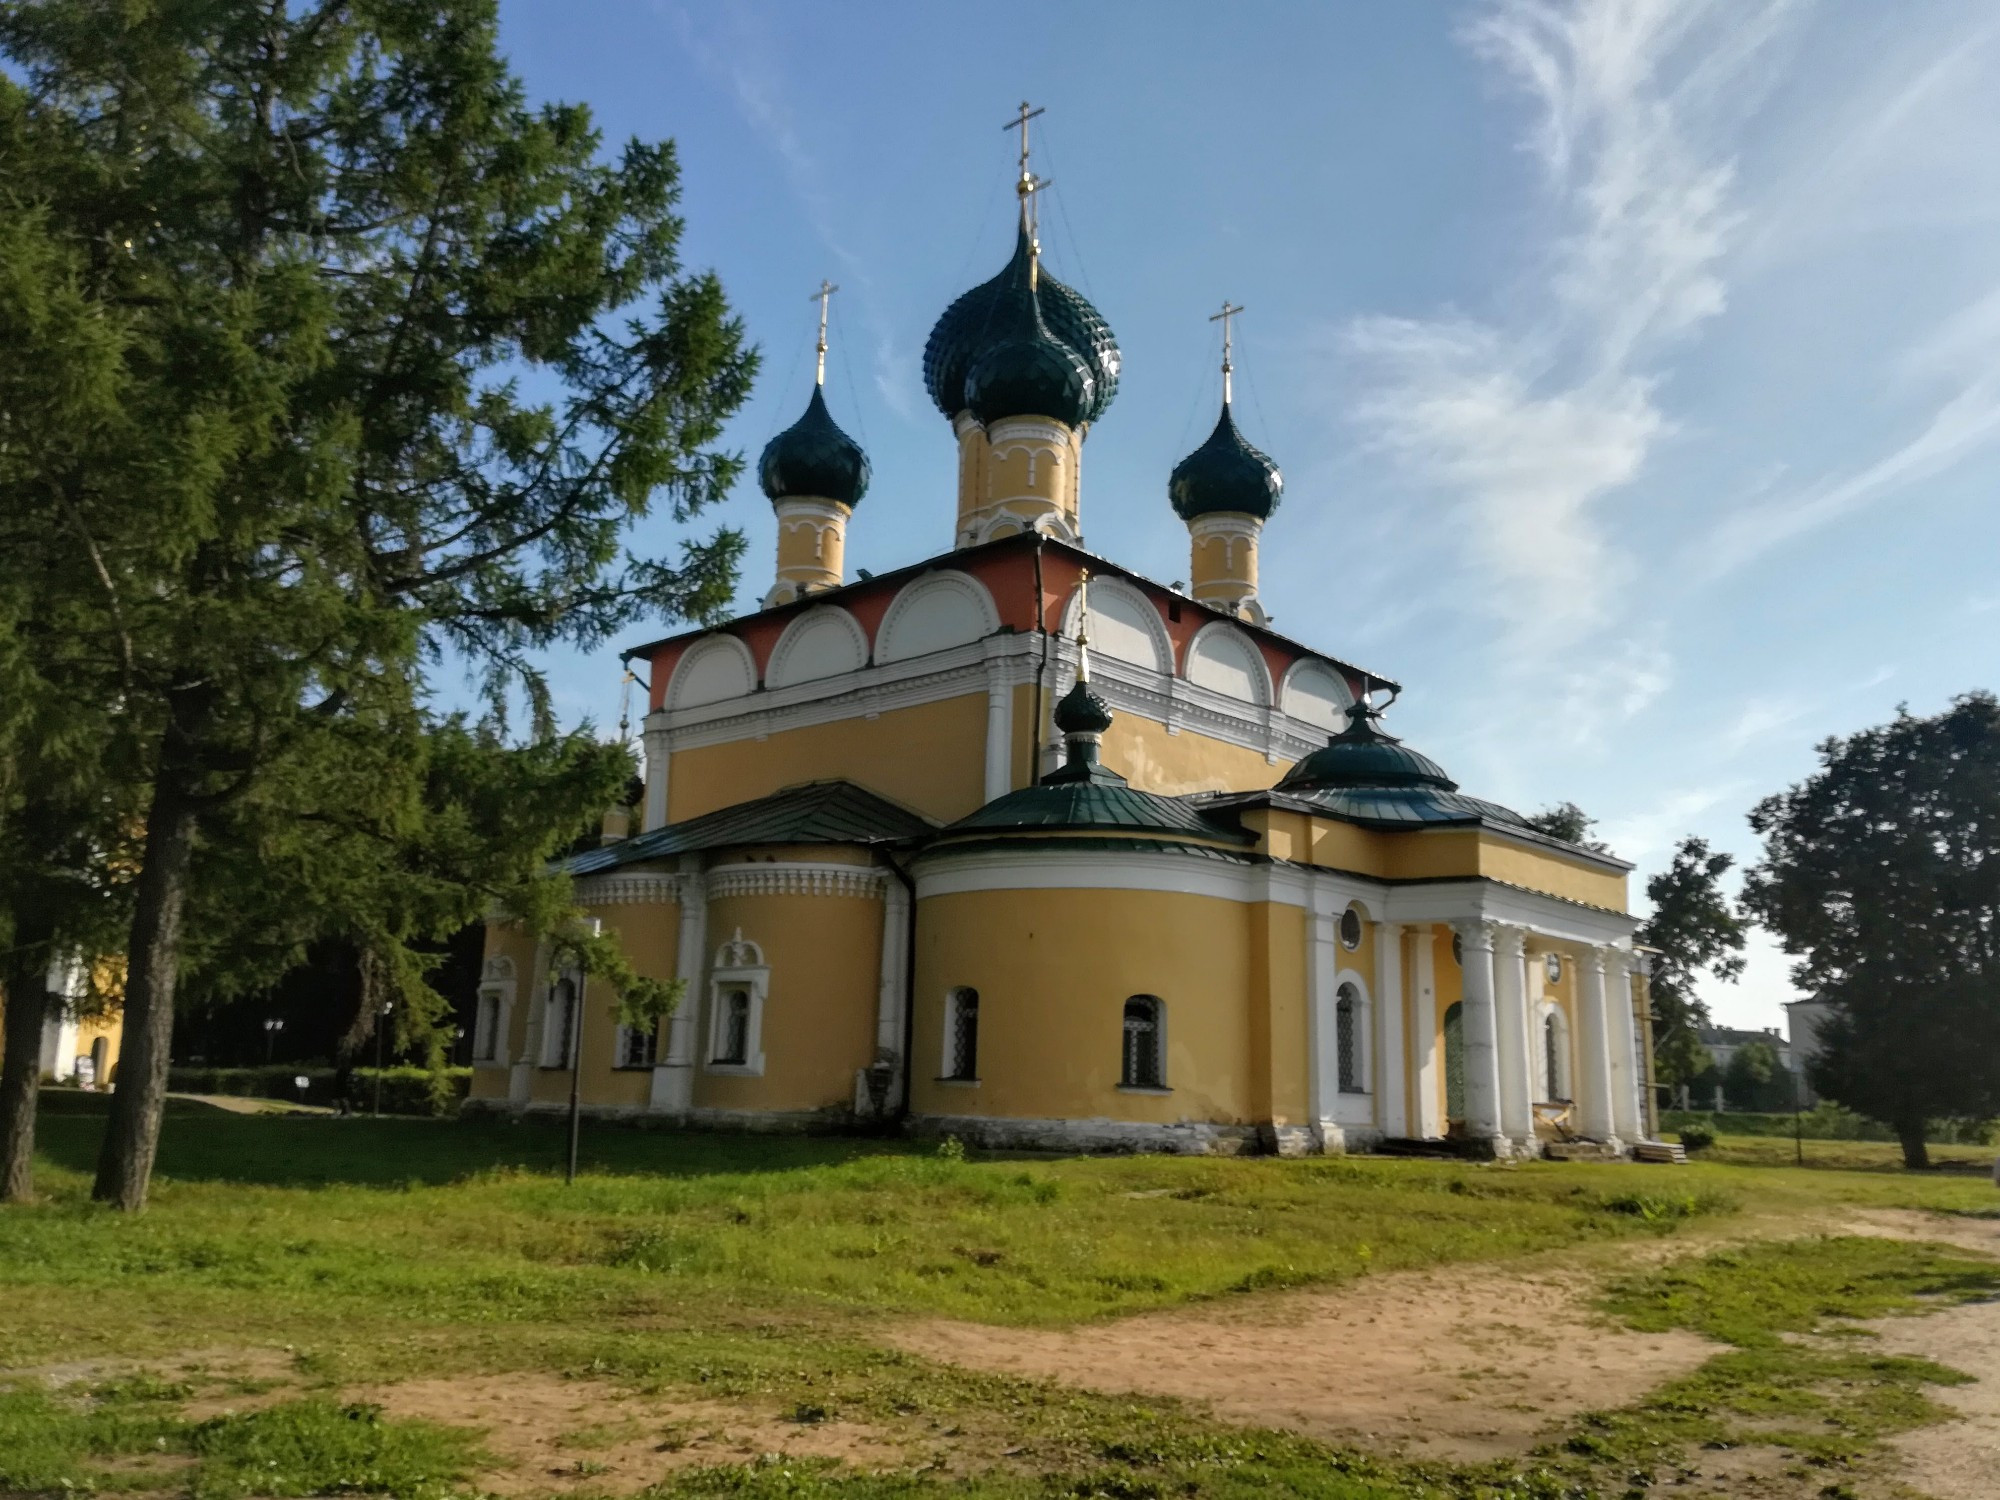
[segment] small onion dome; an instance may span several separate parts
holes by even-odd
[[[1038,293],[1030,288],[1025,301],[1012,309],[1013,332],[987,349],[969,371],[964,385],[967,406],[982,425],[1017,416],[1043,416],[1076,428],[1086,420],[1093,406],[1096,384],[1088,359],[1051,332],[1040,311]]]
[[[932,329],[924,355],[924,381],[933,400],[945,417],[953,418],[971,406],[966,380],[983,355],[1017,326],[1019,308],[1029,294],[1030,241],[1024,226],[1018,233],[1014,255],[998,275],[955,300]],[[1113,401],[1119,382],[1121,356],[1114,335],[1098,311],[1078,293],[1040,268],[1034,289],[1049,333],[1084,358],[1094,385],[1082,421],[1096,421]]]
[[[811,497],[827,499],[852,507],[865,495],[871,475],[870,463],[860,446],[834,423],[825,403],[822,389],[816,385],[803,417],[768,442],[759,461],[759,479],[766,496],[774,501],[790,497]]]
[[[1283,492],[1283,479],[1276,463],[1245,440],[1234,421],[1230,406],[1226,402],[1210,438],[1174,468],[1167,488],[1175,512],[1186,522],[1200,515],[1226,512],[1247,514],[1264,521],[1276,510]]]
[[[1091,690],[1087,681],[1080,679],[1056,706],[1053,715],[1054,726],[1066,735],[1101,734],[1110,728],[1114,718],[1106,702]]]
[[[1330,738],[1328,745],[1303,758],[1278,782],[1278,791],[1331,790],[1349,788],[1429,787],[1452,793],[1458,788],[1437,763],[1377,728],[1378,712],[1362,700],[1348,709],[1348,727]]]

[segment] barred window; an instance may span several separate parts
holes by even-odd
[[[1335,1022],[1338,1076],[1338,1090],[1342,1093],[1361,1093],[1365,1091],[1362,1079],[1361,1056],[1360,996],[1353,983],[1342,983],[1336,993]]]
[[[716,1054],[711,1061],[717,1064],[739,1066],[747,1065],[749,1058],[751,1014],[751,997],[748,989],[736,987],[725,990],[721,997],[722,1013],[720,1021]]]
[[[962,987],[953,990],[947,999],[946,1067],[944,1077],[954,1080],[971,1081],[978,1078],[979,995],[976,990]]]
[[[1568,1099],[1566,1072],[1566,1049],[1560,1013],[1552,1009],[1544,1020],[1544,1063],[1547,1100],[1551,1102]]]
[[[642,1027],[621,1026],[619,1033],[619,1053],[616,1066],[623,1068],[650,1068],[655,1064],[657,1053],[657,1027],[650,1024]]]
[[[1157,997],[1135,996],[1126,1001],[1123,1014],[1123,1061],[1121,1083],[1124,1087],[1153,1088],[1165,1087],[1162,1054],[1163,1004]]]
[[[1339,940],[1344,948],[1351,951],[1359,948],[1363,934],[1363,926],[1361,916],[1352,906],[1341,913],[1338,925]]]
[[[544,1065],[552,1067],[568,1066],[572,1063],[577,1012],[577,991],[574,982],[566,978],[558,981],[549,994],[547,1023],[549,1034],[544,1046]]]
[[[497,991],[489,989],[479,992],[474,1031],[473,1061],[494,1061],[498,1054],[498,1039],[500,998]]]

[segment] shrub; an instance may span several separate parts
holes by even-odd
[[[1716,1133],[1711,1127],[1698,1123],[1690,1123],[1683,1126],[1678,1132],[1681,1145],[1691,1154],[1701,1152],[1713,1146],[1716,1139]]]
[[[337,1070],[323,1065],[273,1065],[237,1068],[177,1067],[170,1069],[168,1087],[173,1092],[261,1098],[329,1107],[337,1104]],[[380,1077],[380,1109],[386,1114],[440,1116],[452,1114],[469,1092],[470,1068],[429,1069],[403,1066],[380,1069],[356,1068],[351,1074],[350,1106],[363,1112],[375,1108],[377,1071]],[[307,1080],[305,1088],[297,1087],[299,1078]]]

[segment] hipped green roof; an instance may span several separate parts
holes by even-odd
[[[933,823],[849,781],[829,780],[788,788],[764,798],[724,808],[571,857],[565,865],[571,875],[586,875],[632,863],[722,847],[767,844],[854,844],[921,840],[935,832]]]

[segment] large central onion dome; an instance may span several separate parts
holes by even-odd
[[[872,474],[869,462],[861,447],[834,422],[824,401],[822,388],[816,385],[804,415],[794,424],[777,435],[766,445],[759,463],[759,484],[772,501],[795,497],[811,497],[834,501],[852,508],[865,494]]]
[[[1008,334],[986,349],[968,371],[964,384],[966,406],[986,426],[1009,417],[1034,415],[1053,418],[1073,428],[1088,420],[1094,408],[1096,385],[1089,361],[1072,346],[1053,335],[1042,315],[1037,288],[1029,287],[1023,299],[1004,304],[1012,326]]]
[[[1235,424],[1230,406],[1225,402],[1218,423],[1209,438],[1174,469],[1169,482],[1169,497],[1177,514],[1186,522],[1205,514],[1242,513],[1267,521],[1279,504],[1283,488],[1282,474],[1273,460],[1246,441]]]
[[[975,365],[997,344],[1010,338],[1023,321],[1023,303],[1033,295],[1049,336],[1081,357],[1093,387],[1078,421],[1095,422],[1110,405],[1118,386],[1122,358],[1111,329],[1095,308],[1079,294],[1038,267],[1032,289],[1028,272],[1032,253],[1027,227],[1021,226],[1012,258],[997,276],[957,298],[932,329],[924,354],[924,373],[927,390],[942,413],[951,419],[972,406],[967,383]]]

